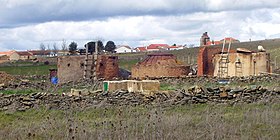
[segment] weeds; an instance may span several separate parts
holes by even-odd
[[[248,105],[227,106],[219,105],[193,105],[170,107],[166,108],[150,106],[140,106],[134,107],[128,106],[124,106],[101,108],[93,108],[85,110],[47,110],[43,108],[39,110],[29,110],[25,112],[16,112],[12,113],[0,112],[0,131],[1,139],[13,139],[17,138],[22,139],[275,139],[279,138],[280,123],[279,106],[274,104],[270,105],[263,105],[252,104]]]

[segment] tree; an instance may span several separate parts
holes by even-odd
[[[73,43],[72,41],[69,45],[69,52],[72,54],[74,54],[77,49],[77,45],[78,47],[77,43],[73,41]]]
[[[47,50],[50,50],[50,44],[47,44]]]
[[[40,45],[40,50],[45,51],[46,49],[45,45],[42,43]]]
[[[108,41],[105,46],[105,51],[110,52],[112,52],[113,53],[116,48],[116,46],[114,42],[112,41]]]
[[[92,42],[88,42],[85,46],[85,48],[87,44],[88,46],[88,51],[91,53],[95,52],[95,43],[97,42],[93,42],[92,40]],[[98,52],[102,52],[104,50],[104,46],[102,41],[99,40],[98,42],[97,40]]]
[[[53,51],[56,55],[57,54],[58,50],[57,44],[55,43],[53,43]]]
[[[61,48],[63,51],[67,50],[67,44],[65,40],[63,39],[62,41]]]

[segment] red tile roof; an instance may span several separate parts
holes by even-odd
[[[231,41],[229,40],[233,41],[237,41],[238,40],[231,37],[228,37],[224,39],[227,41]],[[224,41],[225,40],[223,39],[220,41]]]
[[[147,51],[146,47],[137,47],[136,49],[142,52],[143,51]]]
[[[217,45],[221,44],[221,41],[213,41],[215,42],[211,41],[207,41],[209,42],[206,42],[206,45]],[[214,43],[215,44],[213,44],[213,43]]]
[[[34,55],[49,55],[51,51],[49,50],[29,50],[31,51],[27,51]]]
[[[9,56],[15,52],[17,51],[8,51],[6,52],[0,52],[1,55],[5,55]]]
[[[166,44],[151,44],[147,47],[148,51],[150,49],[156,49],[167,48],[170,46]]]
[[[20,52],[16,52],[21,56],[32,56],[32,54],[30,52],[26,51],[18,51]]]

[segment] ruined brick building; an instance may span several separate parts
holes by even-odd
[[[200,46],[203,46],[207,44],[207,42],[211,41],[210,40],[210,37],[209,37],[207,32],[203,33],[203,35],[201,37],[200,42]]]
[[[132,69],[131,74],[132,72],[132,78],[150,78],[169,77],[178,77],[188,75],[190,72],[190,66],[188,66],[184,65],[177,61],[176,57],[174,55],[170,54],[149,54],[148,57],[141,62],[137,63]]]
[[[257,75],[263,73],[267,73],[271,72],[270,59],[270,57],[269,53],[265,52],[255,52],[248,50],[239,48],[237,49],[230,49],[228,55],[228,60],[226,70],[227,68],[226,76],[244,76]],[[213,76],[218,76],[219,74],[222,48],[218,46],[201,46],[199,50],[198,59],[197,57],[198,69],[198,76],[204,76],[202,75]]]
[[[59,83],[64,83],[70,81],[76,81],[83,78],[85,70],[85,62],[86,56],[84,55],[75,55],[71,56],[64,56],[58,57],[58,66],[57,64],[58,71],[58,75]],[[105,55],[98,55],[96,70],[97,79],[98,78],[103,78],[108,80],[118,76],[119,70],[118,62],[118,58],[117,56]]]

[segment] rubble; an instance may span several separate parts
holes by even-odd
[[[15,78],[14,77],[10,75],[5,72],[0,71],[0,87],[10,84]]]

